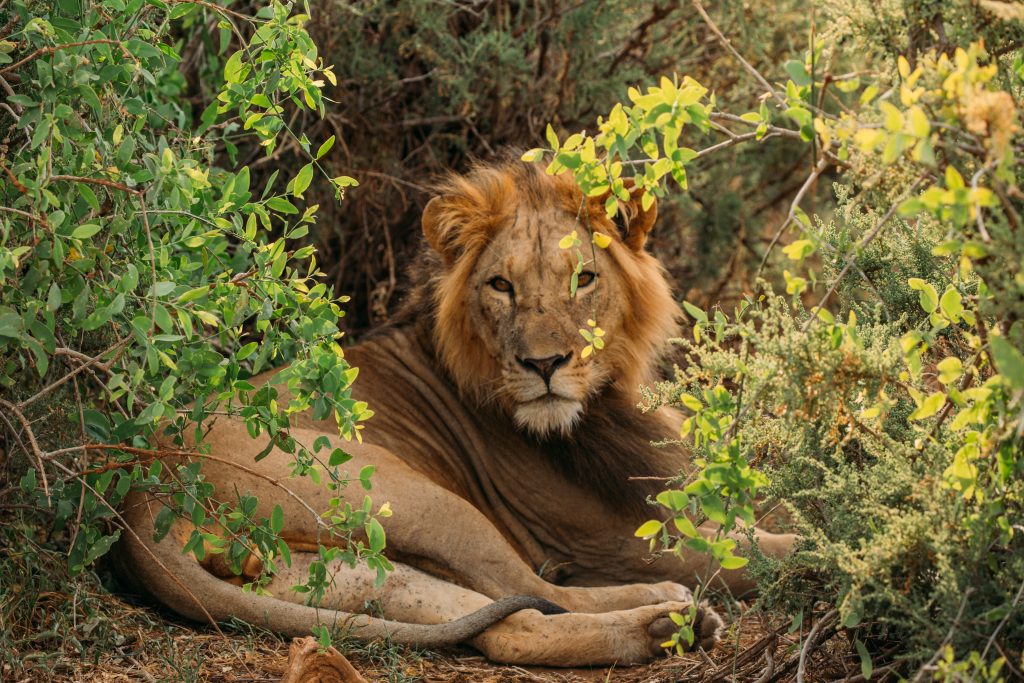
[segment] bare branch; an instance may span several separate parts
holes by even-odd
[[[88,368],[100,363],[99,358],[108,354],[114,352],[125,345],[131,340],[131,336],[127,336],[107,349],[103,351],[95,357],[82,363],[79,367],[55,381],[45,387],[32,396],[26,399],[19,404],[19,408],[24,408],[65,383],[81,372]]]
[[[772,251],[785,231],[795,219],[797,210],[804,197],[819,177],[831,164],[824,154],[795,196],[790,206],[787,216],[775,233],[764,254],[755,275],[755,279],[760,276]]]
[[[49,486],[44,466],[44,455],[37,442],[30,423],[17,405],[0,398],[0,406],[7,410],[16,418],[23,428],[25,436],[28,441],[31,448],[27,455],[35,459],[43,490],[49,504],[50,501]],[[8,423],[8,427],[14,432],[13,426]]]
[[[721,43],[762,86],[764,90],[783,106],[787,104],[785,98],[781,96],[760,72],[754,67],[734,48],[729,40],[722,32],[710,17],[699,0],[692,0],[692,4],[705,22]]]
[[[805,673],[806,659],[809,653],[815,646],[820,630],[824,627],[828,625],[838,617],[838,611],[834,609],[824,615],[814,626],[809,633],[800,652],[796,679],[797,683],[803,683]]]
[[[829,289],[812,311],[802,330],[806,331],[834,293],[840,283],[849,271],[855,264],[858,252],[869,244],[877,237],[905,199],[910,196],[923,181],[925,176],[920,176],[894,201],[890,207],[868,234],[864,236],[854,248],[844,267],[834,280]]]
[[[0,69],[0,74],[8,73],[16,70],[27,63],[39,57],[56,52],[60,50],[89,45],[98,44],[104,44],[121,46],[121,42],[107,39],[96,39],[86,41],[76,42],[42,48],[38,49],[19,61]]]

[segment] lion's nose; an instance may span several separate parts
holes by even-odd
[[[518,362],[527,369],[535,372],[540,375],[547,385],[557,369],[566,364],[569,360],[572,354],[559,355],[558,354],[543,358],[517,358]]]

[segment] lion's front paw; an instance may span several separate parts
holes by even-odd
[[[707,602],[703,602],[698,608],[694,626],[694,638],[693,645],[686,649],[690,651],[694,650],[698,647],[708,650],[712,650],[719,640],[718,634],[724,622],[714,609],[709,606]],[[664,643],[669,640],[680,628],[667,614],[651,622],[647,632],[650,637],[651,653],[656,655],[665,653]]]
[[[719,633],[725,622],[705,600],[699,605],[697,615],[696,622],[694,644],[706,650],[712,650],[719,641]]]
[[[692,592],[687,586],[670,581],[664,581],[658,583],[650,584],[649,588],[651,592],[651,600],[650,604],[655,604],[665,602],[692,602],[693,598]]]

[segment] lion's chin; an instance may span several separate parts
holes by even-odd
[[[548,395],[537,399],[519,404],[515,407],[514,418],[517,426],[541,437],[559,434],[565,435],[569,433],[579,420],[583,410],[582,404],[578,401],[562,397]]]

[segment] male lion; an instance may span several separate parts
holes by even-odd
[[[346,352],[360,372],[357,388],[377,413],[365,430],[365,445],[350,444],[353,468],[375,464],[373,499],[391,504],[387,552],[397,568],[378,589],[369,570],[338,565],[336,581],[317,611],[288,588],[304,579],[316,547],[316,528],[306,508],[271,484],[287,478],[289,456],[277,451],[254,463],[264,444],[250,438],[240,420],[218,419],[206,438],[216,459],[205,462],[203,473],[219,490],[255,492],[266,517],[275,503],[285,508],[285,537],[295,550],[292,563],[268,587],[274,598],[255,596],[216,576],[170,542],[153,543],[153,520],[162,503],[139,493],[129,501],[124,514],[137,536],[127,535],[123,556],[129,574],[170,609],[195,620],[237,617],[287,634],[302,635],[316,622],[336,623],[363,640],[388,635],[397,641],[431,646],[466,640],[492,660],[519,664],[576,665],[644,662],[660,652],[659,644],[676,628],[666,614],[688,608],[692,593],[677,581],[691,581],[707,564],[703,556],[651,560],[632,532],[653,512],[644,499],[661,485],[654,478],[674,474],[688,466],[686,451],[651,447],[677,431],[680,417],[668,410],[646,415],[637,412],[638,387],[655,381],[658,362],[680,316],[661,265],[643,249],[657,209],[642,210],[638,197],[623,203],[621,227],[604,217],[603,198],[585,200],[570,178],[553,177],[518,161],[481,167],[445,182],[423,212],[422,227],[428,246],[414,271],[414,286],[397,321]],[[589,242],[588,226],[614,238],[579,277],[576,296],[570,296],[571,254],[557,243],[574,228]],[[327,510],[330,493],[303,478],[286,482],[312,509]],[[595,313],[606,333],[606,348],[585,358],[580,330]],[[698,645],[713,646],[720,621],[710,609],[701,609],[696,626]],[[294,434],[306,444],[333,427],[306,416]],[[773,555],[787,551],[791,538],[758,532],[762,549]],[[501,600],[510,596],[535,596],[565,608],[562,614],[520,608],[552,606],[544,601]],[[751,588],[741,572],[724,572],[725,583],[738,592]],[[372,599],[385,619],[358,615]],[[191,529],[180,521],[171,536],[183,537]],[[541,567],[555,568],[546,579],[537,574]],[[362,494],[354,490],[351,501],[358,507]]]

